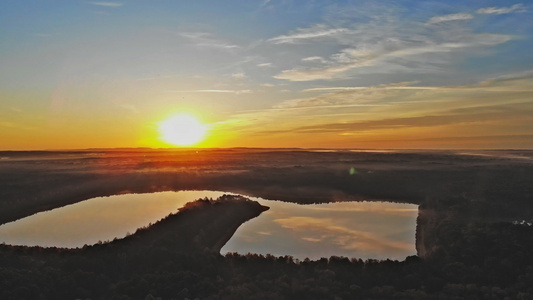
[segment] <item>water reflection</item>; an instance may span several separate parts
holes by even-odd
[[[403,259],[407,256],[416,254],[415,242],[416,219],[418,212],[416,205],[381,202],[351,202],[310,205],[301,205],[276,201],[260,200],[262,204],[272,208],[259,217],[251,220],[240,227],[230,241],[223,247],[221,252],[255,253],[279,255],[291,255],[300,259],[307,257],[316,259],[333,255],[362,258],[393,259]]]
[[[279,255],[291,255],[300,259],[308,257],[312,259],[334,255],[363,258],[379,258],[403,259],[407,256],[415,254],[415,236],[417,209],[416,205],[381,202],[352,202],[309,205],[301,205],[250,197],[271,209],[242,225],[226,245],[222,248],[221,252],[255,253]],[[141,227],[155,222],[181,207],[187,202],[206,197],[216,198],[225,193],[217,191],[181,191],[144,194],[130,194],[95,198],[53,210],[41,213],[0,226],[0,241],[8,244],[68,247],[80,247],[84,245],[123,237]]]
[[[225,193],[212,191],[182,191],[178,192],[164,192],[141,194],[128,194],[94,198],[74,204],[43,212],[0,226],[0,242],[16,245],[66,247],[70,248],[81,247],[86,244],[90,245],[98,242],[124,237],[129,233],[133,233],[139,228],[155,222],[174,212],[188,202],[200,198],[209,197],[216,198]]]

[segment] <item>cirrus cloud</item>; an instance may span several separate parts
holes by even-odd
[[[99,6],[110,7],[120,7],[124,5],[123,3],[113,2],[90,2],[90,4]]]
[[[506,14],[514,12],[525,12],[527,11],[523,5],[524,4],[516,4],[510,7],[490,7],[478,9],[476,12],[479,14],[495,14],[497,15],[502,14]]]
[[[473,15],[466,13],[459,13],[455,14],[451,14],[440,16],[436,16],[429,19],[428,23],[431,24],[453,21],[468,20],[473,19]]]
[[[267,41],[277,44],[293,44],[306,41],[307,40],[314,40],[324,38],[333,37],[337,35],[350,32],[350,30],[346,28],[328,28],[324,25],[320,24],[310,28],[300,29],[293,33],[287,35],[283,35],[272,38]]]
[[[394,61],[400,59],[404,62],[409,62],[428,61],[428,56],[462,51],[467,48],[482,47],[488,47],[504,43],[509,41],[514,38],[510,35],[496,34],[467,34],[457,37],[445,42],[440,42],[429,40],[423,40],[418,42],[414,42],[407,40],[398,40],[393,43],[377,43],[365,51],[361,51],[356,48],[352,49],[345,49],[340,52],[333,55],[326,66],[321,68],[305,68],[301,67],[282,71],[273,77],[277,79],[282,79],[290,81],[300,81],[329,80],[343,77],[345,72],[355,69],[366,67],[375,67],[380,65],[386,68],[392,68],[396,71],[426,71],[429,69],[409,69],[403,68]]]

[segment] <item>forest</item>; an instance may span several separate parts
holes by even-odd
[[[268,209],[243,197],[227,196],[217,200],[201,199],[184,207],[178,212],[125,238],[72,249],[15,246],[2,244],[0,248],[0,299],[423,299],[533,299],[533,258],[530,253],[533,248],[533,187],[530,183],[533,176],[533,153],[526,151],[487,151],[474,156],[448,151],[413,151],[384,153],[339,151],[319,152],[296,149],[238,149],[191,151],[123,149],[114,151],[92,150],[73,152],[2,152],[0,164],[0,222],[5,223],[35,213],[97,196],[185,189],[216,189],[248,195],[301,203],[342,201],[379,200],[419,204],[416,237],[417,254],[401,261],[332,256],[316,260],[300,260],[287,256],[230,253],[222,256],[219,250],[239,225]]]

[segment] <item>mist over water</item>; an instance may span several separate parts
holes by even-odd
[[[290,255],[300,259],[327,257],[334,255],[360,258],[395,259],[403,259],[407,256],[415,254],[415,241],[416,219],[418,210],[416,205],[384,202],[342,202],[322,204],[306,205],[248,197],[271,208],[259,216],[241,225],[235,234],[221,250],[222,255],[229,252],[283,255]],[[123,237],[139,228],[155,222],[176,211],[188,202],[206,197],[214,199],[226,193],[219,191],[179,191],[141,194],[128,194],[94,198],[71,205],[40,213],[0,226],[0,242],[16,245],[65,247],[74,248]]]

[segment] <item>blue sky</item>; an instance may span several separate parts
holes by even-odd
[[[271,1],[0,1],[0,149],[15,149],[159,146],[155,141],[158,121],[180,112],[195,114],[211,127],[211,140],[206,146],[389,148],[533,148],[533,42],[533,6],[527,2],[507,1]]]

